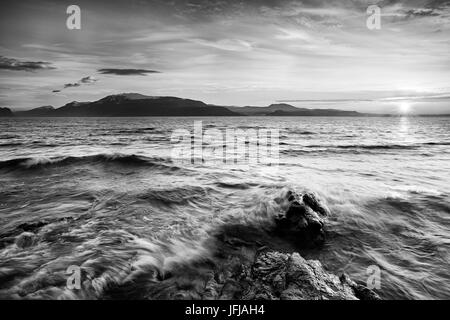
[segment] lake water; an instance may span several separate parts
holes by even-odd
[[[306,257],[320,260],[328,271],[338,274],[345,272],[358,281],[366,282],[368,266],[378,266],[381,271],[381,288],[377,291],[385,299],[450,299],[450,118],[436,118],[243,117],[231,118],[212,118],[0,118],[0,298],[112,298],[117,297],[152,298],[169,297],[174,284],[163,288],[165,274],[177,275],[187,286],[195,287],[199,281],[190,273],[183,273],[178,266],[201,260],[221,265],[210,242],[218,228],[233,224],[258,226],[261,230],[261,242],[274,249],[288,252],[299,251]],[[217,164],[178,162],[172,156],[171,134],[178,129],[194,130],[194,121],[202,121],[203,128],[226,129],[279,128],[279,144],[278,166],[259,164],[243,167]],[[321,248],[304,250],[265,233],[278,209],[274,199],[288,189],[316,192],[328,205],[332,213],[327,222],[325,243]],[[81,266],[86,281],[80,290],[69,290],[66,285],[68,266]],[[17,239],[25,231],[33,234],[31,243],[17,246]]]

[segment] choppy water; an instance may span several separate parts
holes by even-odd
[[[260,232],[247,239],[245,232],[234,231],[242,241],[256,241],[282,251],[299,251],[309,258],[317,258],[333,273],[347,272],[352,278],[365,282],[367,266],[378,265],[381,269],[381,297],[398,299],[450,299],[450,118],[239,118],[114,118],[0,119],[0,298],[154,298],[169,297],[174,284],[163,280],[170,275],[190,289],[199,284],[198,275],[209,269],[179,267],[207,260],[220,266],[226,259],[212,240],[219,229],[231,226],[254,226]],[[261,165],[245,168],[172,162],[170,136],[175,128],[193,130],[194,120],[202,120],[205,128],[280,128],[280,162],[277,168]],[[328,222],[326,243],[321,249],[307,251],[270,235],[272,217],[279,209],[273,200],[286,189],[315,191],[326,201],[332,212]],[[80,291],[66,288],[66,270],[70,265],[81,266],[86,280]],[[15,243],[22,232],[34,233],[31,243],[22,248]]]

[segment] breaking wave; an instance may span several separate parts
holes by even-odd
[[[115,164],[125,166],[140,166],[166,168],[166,169],[175,170],[180,169],[179,167],[171,165],[172,161],[170,159],[156,158],[149,158],[144,156],[120,154],[98,154],[94,155],[82,156],[77,157],[73,156],[61,157],[55,157],[47,158],[43,157],[29,158],[17,158],[0,162],[0,170],[22,170],[44,168],[63,166],[77,165],[110,164]]]

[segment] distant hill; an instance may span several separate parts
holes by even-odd
[[[38,108],[23,112],[18,112],[17,116],[54,117],[128,117],[151,116],[238,116],[240,115],[224,107],[216,106],[211,106],[199,101],[174,97],[158,97],[146,96],[135,93],[126,93],[128,94],[111,95],[94,102],[72,102],[56,109],[45,107]]]
[[[334,109],[303,109],[301,110],[289,112],[279,110],[274,112],[270,114],[267,115],[271,116],[365,116],[369,114],[360,113],[355,111],[346,111]]]
[[[24,117],[46,116],[47,116],[52,112],[55,110],[53,106],[42,106],[44,107],[40,107],[25,111],[21,111],[15,112],[16,117],[17,116]]]
[[[295,112],[308,109],[298,108],[288,104],[271,104],[270,106],[264,107],[249,106],[241,107],[226,107],[229,109],[234,112],[250,116],[260,116],[269,115],[273,113],[278,111],[285,112]]]
[[[298,108],[288,104],[273,104],[266,107],[255,107],[251,106],[243,107],[227,107],[231,110],[237,113],[241,113],[242,115],[253,116],[377,116],[374,114],[369,114],[361,113],[354,111],[348,111],[333,109],[318,109]]]
[[[14,116],[14,115],[10,109],[5,107],[1,107],[3,108],[0,108],[0,117],[10,117]]]

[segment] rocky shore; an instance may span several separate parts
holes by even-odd
[[[214,234],[206,241],[205,248],[208,254],[177,262],[162,268],[149,265],[137,270],[127,270],[129,266],[123,265],[115,268],[130,276],[123,278],[111,275],[100,277],[104,280],[95,280],[98,276],[88,269],[82,269],[82,282],[84,290],[76,298],[67,289],[61,298],[106,299],[186,299],[289,300],[333,300],[337,299],[352,300],[362,299],[367,300],[381,299],[375,292],[351,280],[347,274],[335,275],[325,270],[320,261],[304,259],[299,252],[305,248],[319,251],[326,238],[326,221],[331,212],[318,196],[310,193],[300,194],[289,191],[275,200],[280,209],[279,214],[272,217],[273,221],[265,221],[267,228],[251,223],[228,223],[217,227]],[[17,248],[25,250],[39,242],[38,231],[46,226],[45,222],[22,225],[4,239],[4,245],[14,243]],[[19,296],[27,296],[36,290],[32,287],[24,287],[18,292]],[[62,274],[57,280],[53,278],[53,286],[64,286],[66,280]],[[61,220],[68,223],[72,220]]]
[[[293,249],[302,247],[318,250],[325,239],[326,218],[331,212],[315,194],[298,194],[288,191],[284,196],[275,200],[282,209],[280,215],[274,217],[274,230],[269,231],[250,225],[225,225],[218,230],[213,238],[208,240],[211,256],[177,264],[162,273],[161,270],[148,270],[128,283],[124,283],[108,292],[108,298],[147,299],[186,299],[227,300],[231,299],[244,300],[337,300],[379,300],[379,296],[373,291],[351,280],[347,274],[335,275],[327,272],[319,261],[305,259]],[[289,252],[282,252],[286,242],[294,244]],[[284,246],[279,245],[274,239],[280,239]],[[271,232],[270,236],[264,237],[267,232]],[[141,284],[141,288],[136,288],[137,283]]]
[[[345,274],[338,277],[325,271],[320,262],[315,260],[306,260],[297,253],[287,254],[274,251],[268,251],[258,255],[255,262],[250,267],[242,266],[241,273],[237,279],[225,281],[222,285],[211,279],[206,285],[205,292],[202,296],[190,298],[217,299],[267,300],[379,300],[378,294],[362,285],[357,284]],[[179,297],[183,297],[182,293]]]
[[[236,273],[229,272],[229,278],[219,283],[213,278],[205,285],[205,294],[195,298],[212,299],[275,300],[359,300],[379,300],[379,296],[373,291],[360,284],[355,283],[345,274],[337,276],[326,271],[318,260],[306,260],[298,253],[283,253],[265,248],[261,248],[255,255],[253,263],[235,266]],[[330,210],[315,194],[307,193],[300,195],[288,190],[285,196],[276,200],[286,213],[275,218],[277,231],[294,239],[298,242],[302,242],[304,247],[313,247],[320,246],[325,240],[325,219],[330,214]]]

